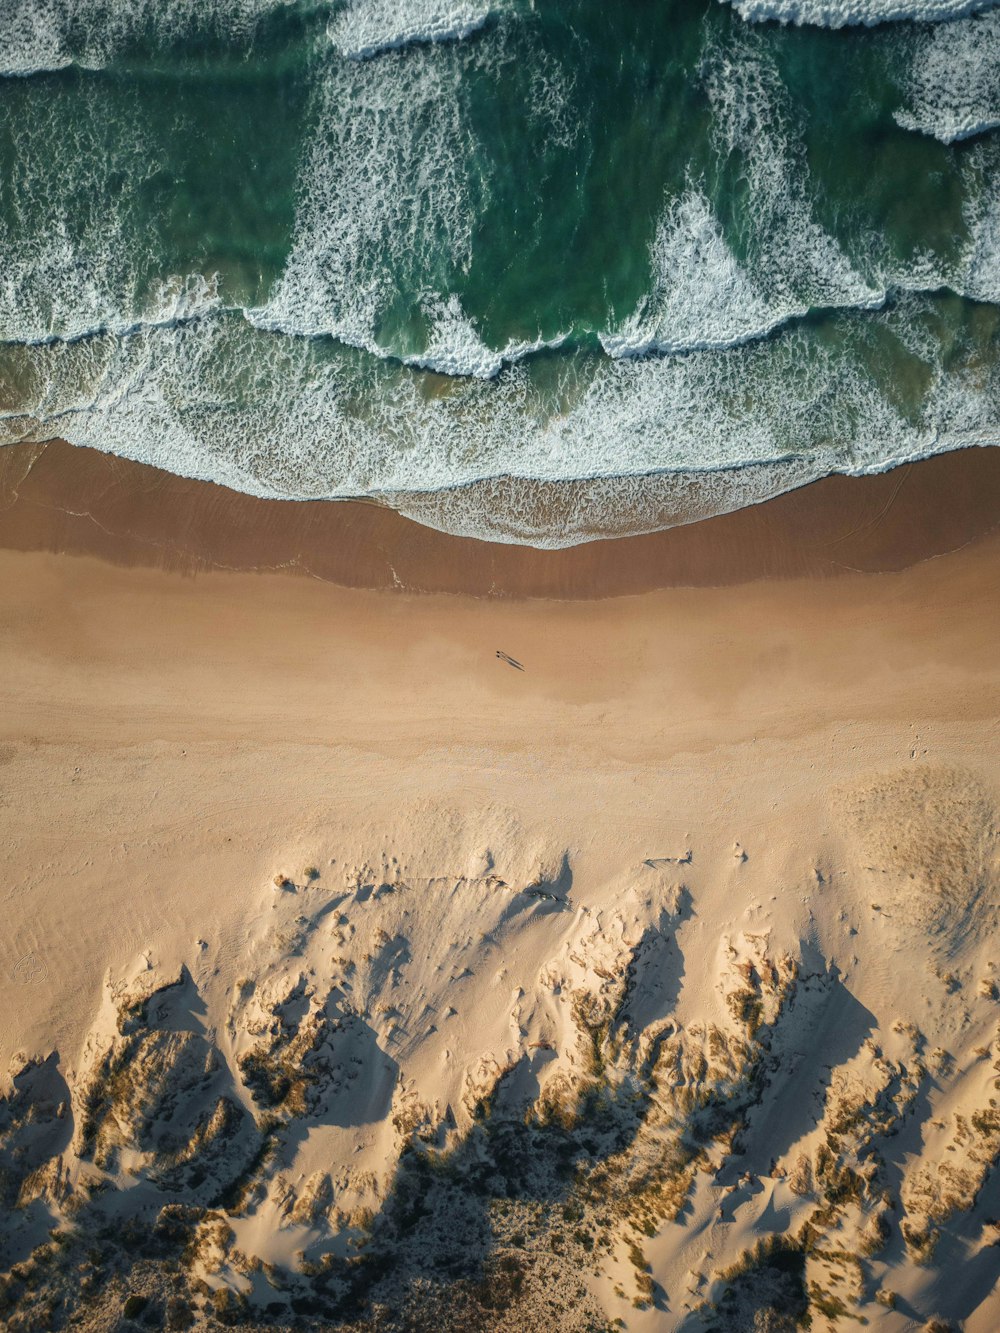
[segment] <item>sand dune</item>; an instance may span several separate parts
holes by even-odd
[[[75,1067],[17,1056],[4,1116],[4,1186],[12,1207],[6,1242],[20,1261],[4,1289],[15,1329],[43,1309],[82,1306],[91,1327],[109,1327],[130,1293],[182,1319],[187,1309],[241,1322],[267,1306],[272,1323],[306,1312],[365,1328],[380,1307],[430,1326],[595,1328],[619,1317],[630,1327],[778,1329],[809,1312],[816,1327],[843,1314],[881,1322],[933,1299],[938,1248],[971,1267],[994,1245],[992,1168],[1000,1149],[996,994],[990,946],[998,905],[995,882],[981,889],[985,929],[948,955],[956,972],[936,975],[905,917],[870,928],[846,873],[811,913],[816,938],[784,949],[777,901],[727,922],[691,860],[690,885],[639,862],[578,894],[567,855],[562,883],[530,871],[538,857],[517,832],[485,876],[460,871],[471,821],[440,809],[436,875],[420,852],[390,843],[362,864],[322,854],[317,865],[245,886],[220,943],[190,941],[167,959],[164,933],[127,966],[107,974]],[[893,950],[921,975],[919,998],[908,975],[863,1001],[842,977],[844,918],[864,976],[871,953]],[[135,1251],[122,1279],[79,1287],[75,1271],[88,1241],[112,1224]],[[977,1302],[961,1286],[950,1304],[975,1319]],[[745,867],[750,900],[764,885]]]

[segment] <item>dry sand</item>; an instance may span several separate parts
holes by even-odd
[[[0,539],[0,814],[4,929],[0,942],[0,1070],[55,1050],[74,1105],[76,1148],[63,1150],[73,1189],[97,1168],[80,1146],[80,1088],[117,1041],[107,985],[150,989],[189,969],[185,1022],[213,1040],[244,1109],[260,1112],[236,1074],[242,1057],[278,1032],[301,983],[318,1015],[332,994],[357,1027],[359,1083],[333,1094],[232,1225],[239,1251],[293,1267],[296,1251],[320,1255],[359,1204],[380,1208],[401,1147],[400,1107],[457,1142],[502,1070],[522,1070],[528,1098],[575,1085],[588,1039],[569,1000],[625,986],[628,1040],[607,1057],[607,1079],[636,1080],[641,1036],[669,1020],[689,1043],[717,1022],[734,1051],[749,1040],[733,1017],[731,977],[756,977],[765,1016],[776,1005],[769,1088],[750,1110],[738,1159],[717,1148],[691,1185],[686,1215],[641,1238],[660,1289],[653,1308],[639,1308],[625,1230],[586,1289],[608,1314],[637,1329],[688,1328],[693,1306],[720,1297],[724,1271],[769,1231],[791,1234],[826,1198],[820,1185],[789,1189],[799,1159],[815,1157],[841,1093],[857,1124],[892,1096],[900,1147],[877,1184],[904,1201],[861,1276],[831,1277],[818,1246],[807,1276],[892,1333],[939,1314],[980,1333],[1000,1327],[993,1139],[968,1147],[957,1118],[990,1111],[999,1008],[988,989],[995,971],[1000,702],[1000,451],[977,451],[867,482],[834,482],[680,533],[552,555],[485,548],[424,532],[372,506],[287,506],[262,534],[252,527],[268,506],[96,456],[47,450],[17,472],[10,449]],[[153,1186],[120,1106],[106,1172],[123,1197]],[[10,1245],[23,1258],[40,1219],[51,1225],[67,1197],[46,1185]],[[868,1197],[829,1224],[849,1251],[878,1208]],[[245,1269],[225,1255],[201,1274],[209,1287],[251,1288]],[[950,1214],[931,1193],[956,1159],[972,1166]],[[807,980],[792,1009],[769,962],[788,953]],[[384,590],[388,568],[405,587],[471,588],[494,596]],[[315,578],[207,566],[286,563]],[[917,1262],[938,1209],[939,1261]],[[66,487],[88,472],[87,504],[69,505]],[[322,546],[338,535],[374,544],[346,554]],[[288,556],[298,513],[311,535]],[[896,1312],[875,1301],[880,1287],[901,1293]],[[192,526],[178,520],[193,495]]]

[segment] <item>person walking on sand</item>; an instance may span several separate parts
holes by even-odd
[[[501,650],[497,650],[496,653],[497,658],[505,662],[512,667],[521,671],[525,670],[524,666],[518,661]]]

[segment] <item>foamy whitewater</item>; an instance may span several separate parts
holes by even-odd
[[[760,10],[738,5],[609,6],[602,0],[348,0],[228,0],[207,9],[189,0],[0,0],[0,290],[0,443],[60,437],[270,498],[376,497],[425,523],[454,532],[550,547],[682,522],[757,501],[830,472],[867,473],[946,449],[1000,443],[1000,11],[875,3]],[[794,26],[754,25],[775,16]]]
[[[903,127],[931,134],[947,144],[1000,127],[1000,10],[932,28],[921,35],[910,84],[908,104],[895,117]]]

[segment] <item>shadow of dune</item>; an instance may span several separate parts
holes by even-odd
[[[760,1174],[769,1174],[770,1162],[781,1157],[823,1117],[833,1070],[855,1056],[877,1025],[876,1017],[847,990],[835,965],[829,965],[817,952],[803,947],[803,955],[812,971],[793,1004],[802,1021],[786,1023],[771,1060],[759,1103],[749,1113],[747,1127],[741,1135],[742,1158],[730,1164],[727,1174],[720,1173],[720,1183],[727,1183],[729,1175],[747,1170]]]

